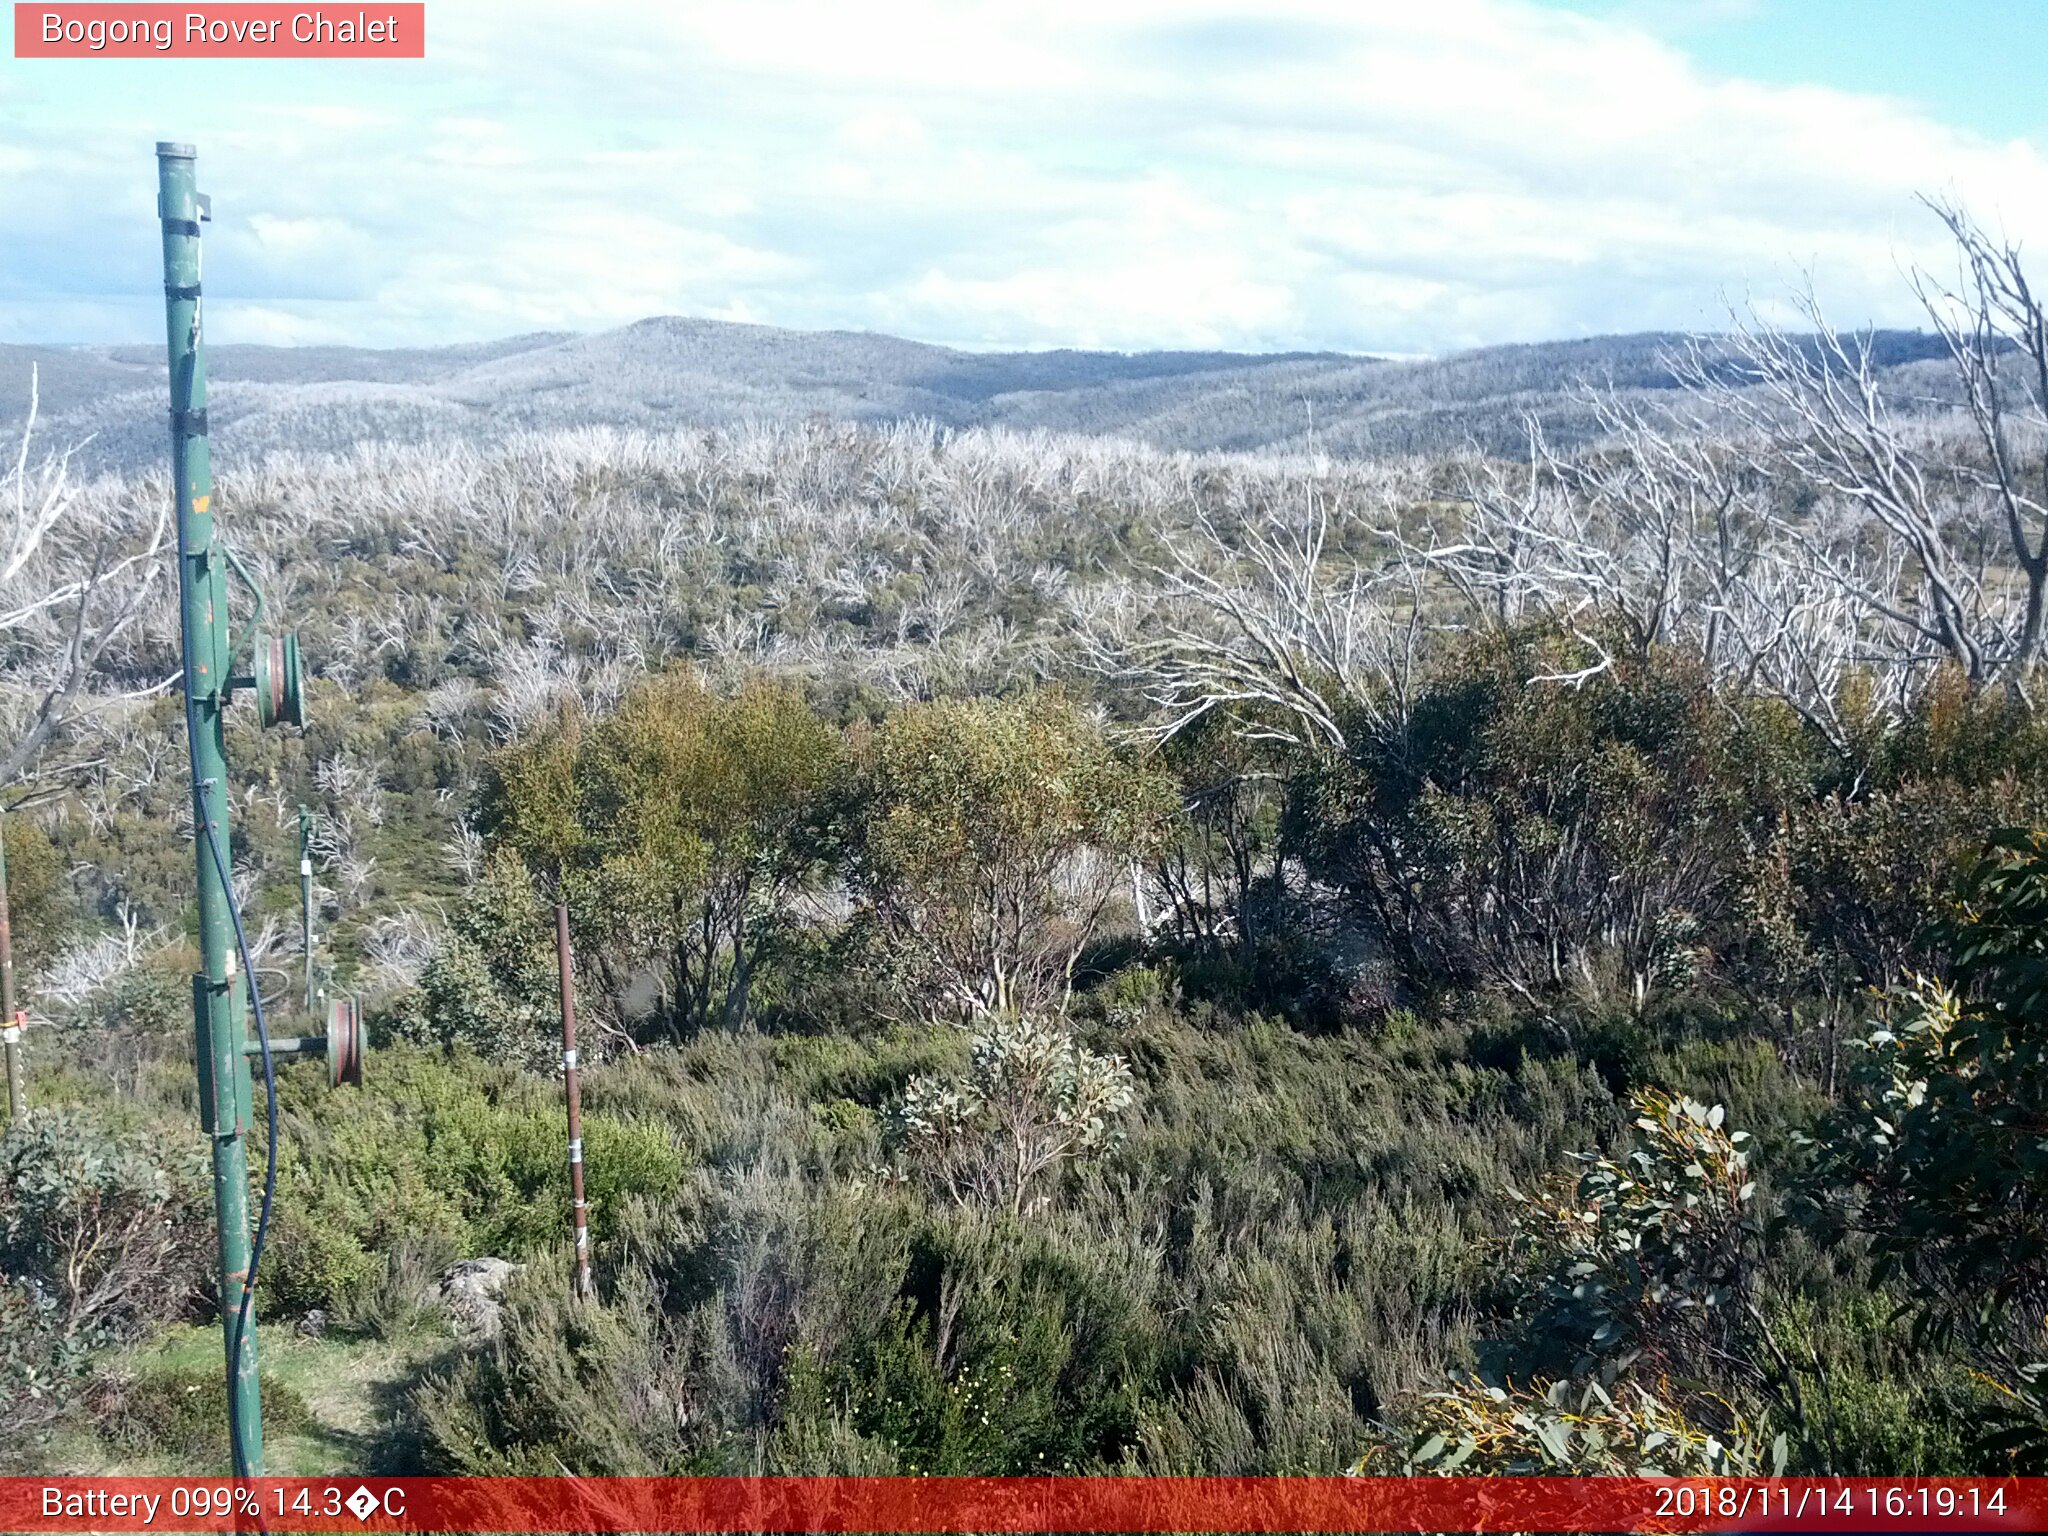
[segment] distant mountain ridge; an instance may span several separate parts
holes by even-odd
[[[1582,381],[1653,391],[1673,384],[1659,358],[1679,337],[1661,332],[1487,348],[1427,360],[1392,360],[1336,353],[1118,352],[1071,350],[979,354],[872,333],[792,329],[660,316],[601,333],[538,333],[485,343],[405,349],[220,345],[209,348],[210,412],[220,456],[342,451],[362,440],[486,439],[521,430],[602,423],[655,429],[818,417],[869,423],[922,417],[953,428],[983,425],[1115,436],[1186,450],[1319,446],[1341,453],[1412,453],[1472,442],[1508,449],[1532,410],[1568,439],[1581,419],[1570,393]],[[130,469],[161,460],[166,388],[161,350],[146,345],[34,346],[0,346],[0,431],[19,431],[31,363],[40,371],[45,446],[91,439],[79,458],[85,468]],[[1886,362],[1908,365],[1942,354],[1938,337],[1891,331],[1879,335]]]

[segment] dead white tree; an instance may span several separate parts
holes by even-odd
[[[1873,333],[1841,333],[1828,322],[1809,283],[1794,300],[1805,330],[1797,334],[1740,315],[1730,337],[1694,343],[1674,358],[1674,368],[1692,396],[1754,444],[1756,467],[1814,493],[1811,507],[1779,511],[1785,538],[1803,549],[1809,574],[1832,585],[1856,613],[1858,664],[1878,675],[1922,674],[1934,663],[1952,664],[1974,683],[2026,687],[2028,671],[2040,660],[2044,596],[2048,594],[2048,513],[2040,487],[2048,451],[2048,329],[2013,246],[1991,241],[1959,208],[1933,204],[1957,242],[1960,275],[1951,287],[1917,272],[1912,283],[1949,350],[1967,424],[1959,438],[1944,402],[1909,399],[1879,359]],[[1835,505],[1857,514],[1850,520],[1832,516]]]
[[[1398,557],[1370,567],[1355,554],[1332,552],[1333,518],[1328,498],[1311,486],[1303,507],[1292,515],[1280,504],[1246,504],[1228,532],[1205,507],[1192,508],[1187,529],[1163,536],[1164,557],[1145,569],[1146,582],[1121,587],[1121,602],[1106,605],[1101,589],[1074,594],[1077,633],[1097,667],[1139,687],[1159,710],[1158,738],[1168,739],[1214,711],[1228,711],[1247,738],[1318,750],[1343,751],[1354,728],[1394,736],[1406,719],[1423,620],[1416,569]],[[1390,556],[1397,553],[1353,513],[1350,531]]]
[[[2038,657],[2043,641],[2044,599],[2048,599],[2048,397],[2048,317],[2025,272],[2018,243],[1990,235],[1956,202],[1922,199],[1948,228],[1957,249],[1957,276],[1947,285],[1920,271],[1913,275],[1915,291],[1948,347],[1983,461],[1958,460],[1957,473],[1996,503],[2004,537],[2003,553],[2020,581],[2018,630],[2010,641],[2011,660],[2024,667]]]
[[[1774,542],[1769,483],[1748,464],[1735,443],[1708,423],[1667,409],[1653,411],[1611,389],[1584,396],[1599,436],[1591,449],[1568,459],[1547,452],[1551,473],[1564,491],[1587,508],[1594,546],[1576,555],[1580,568],[1599,573],[1583,583],[1615,633],[1639,655],[1663,645],[1695,655],[1711,674],[1728,669],[1731,633],[1747,615],[1758,569]]]
[[[1575,636],[1591,658],[1585,666],[1531,680],[1580,685],[1614,665],[1614,646],[1639,659],[1660,646],[1696,652],[1711,671],[1721,665],[1728,606],[1758,554],[1756,487],[1719,440],[1667,415],[1654,416],[1615,393],[1587,391],[1582,401],[1600,433],[1596,445],[1571,456],[1556,451],[1534,417],[1525,422],[1527,454],[1518,464],[1480,458],[1464,466],[1460,494],[1446,518],[1428,518],[1417,533],[1390,526],[1383,533],[1462,601],[1464,623],[1504,627],[1539,619]]]
[[[8,741],[0,749],[0,783],[11,782],[27,771],[88,696],[89,682],[109,649],[143,611],[158,576],[168,523],[168,505],[159,499],[153,518],[139,517],[132,497],[80,487],[70,471],[75,447],[35,459],[34,444],[40,401],[38,373],[32,369],[29,408],[11,471],[0,494],[7,526],[0,536],[0,644],[7,652],[0,674],[10,698]]]
[[[1861,677],[1870,684],[1867,700],[1885,713],[1896,715],[1909,703],[1919,672],[1896,663],[1869,610],[1853,592],[1899,582],[1899,552],[1822,539],[1775,541],[1761,551],[1721,609],[1723,642],[1716,677],[1737,692],[1752,692],[1784,702],[1838,753],[1850,754],[1852,721],[1846,711],[1851,680]]]
[[[1531,683],[1581,685],[1611,668],[1618,654],[1641,660],[1657,648],[1694,657],[1708,676],[1732,689],[1779,698],[1837,747],[1847,748],[1844,686],[1859,673],[1870,682],[1873,702],[1899,708],[1920,670],[1894,642],[1891,620],[1869,594],[1899,592],[1908,575],[1904,545],[1867,537],[1868,518],[1836,497],[1794,517],[1784,509],[1789,483],[1766,440],[1731,427],[1726,412],[1691,394],[1653,407],[1612,390],[1586,392],[1581,401],[1596,430],[1593,441],[1570,455],[1556,450],[1533,420],[1527,426],[1528,453],[1519,461],[1479,460],[1466,464],[1455,504],[1414,531],[1383,529],[1429,577],[1443,627],[1503,627],[1540,620],[1576,637],[1585,650],[1585,665],[1533,676]]]
[[[1461,494],[1447,524],[1432,517],[1413,535],[1392,524],[1383,531],[1416,569],[1428,573],[1461,598],[1467,623],[1507,628],[1539,617],[1573,634],[1593,657],[1586,666],[1564,673],[1539,675],[1531,681],[1582,684],[1613,665],[1601,620],[1623,617],[1640,633],[1654,624],[1646,609],[1660,609],[1668,599],[1669,571],[1647,584],[1634,566],[1639,545],[1615,539],[1592,499],[1575,492],[1564,463],[1550,449],[1534,419],[1527,422],[1528,454],[1519,465],[1486,458],[1466,467]]]

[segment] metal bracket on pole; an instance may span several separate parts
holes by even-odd
[[[326,1035],[276,1038],[271,1041],[271,1053],[274,1058],[321,1056],[327,1060],[329,1087],[358,1086],[362,1083],[366,1044],[359,1001],[353,998],[333,999],[328,1008]],[[260,1051],[257,1042],[247,1042],[244,1047],[246,1053],[253,1055]]]
[[[252,636],[259,636],[264,632],[263,623],[268,607],[267,594],[233,550],[232,546],[222,543],[219,547],[230,569],[254,598],[255,606],[243,628],[242,632],[231,641],[230,648],[231,663],[239,661]]]
[[[212,1137],[238,1137],[246,1135],[254,1125],[253,1082],[245,1063],[233,1054],[233,1042],[241,1041],[244,1054],[255,1044],[246,1039],[241,988],[233,982],[218,988],[203,976],[193,977],[195,1021],[195,1057],[199,1082],[199,1108],[203,1130]]]

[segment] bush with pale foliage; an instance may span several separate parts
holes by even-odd
[[[1692,1421],[1665,1396],[1637,1383],[1609,1390],[1594,1379],[1579,1384],[1560,1380],[1542,1389],[1511,1389],[1463,1379],[1423,1400],[1414,1416],[1419,1438],[1406,1457],[1408,1470],[1449,1475],[1509,1475],[1748,1476],[1783,1473],[1789,1451],[1787,1436],[1778,1434],[1765,1446],[1763,1430],[1726,1404],[1725,1427],[1712,1431]]]
[[[1105,1147],[1113,1139],[1115,1118],[1135,1100],[1129,1067],[1120,1056],[1086,1050],[1061,1021],[1040,1015],[1005,1014],[989,1017],[973,1035],[968,1072],[954,1079],[920,1074],[909,1081],[898,1114],[901,1143],[911,1174],[959,1203],[1021,1213],[1047,1204],[1062,1168]]]

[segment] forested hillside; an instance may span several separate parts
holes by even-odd
[[[300,632],[314,675],[302,734],[233,723],[235,873],[265,998],[296,1029],[298,807],[313,808],[320,967],[368,1007],[375,1047],[362,1088],[330,1090],[317,1061],[282,1067],[279,1210],[259,1279],[273,1467],[494,1472],[1967,1472],[2048,1466],[2039,959],[2048,945],[2048,726],[2039,715],[2045,590],[2040,338],[1984,286],[1934,344],[1811,333],[1491,353],[1421,365],[1322,359],[975,359],[872,340],[724,336],[758,371],[675,365],[713,332],[661,322],[606,338],[536,338],[460,358],[220,353],[219,526]],[[105,370],[151,366],[111,352],[74,364],[22,464],[4,646],[10,890],[33,1106],[0,1143],[0,1457],[16,1468],[188,1470],[224,1459],[208,1197],[192,1100],[190,815],[155,471],[93,477],[42,450],[127,408]],[[597,1296],[572,1294],[553,924],[562,903],[574,945]],[[438,442],[382,441],[382,412],[491,416]],[[514,1264],[501,1295],[449,1305],[440,1277],[478,1258]],[[736,425],[802,375],[827,415]],[[1358,389],[1306,442],[1288,412]],[[1958,219],[1983,279],[2018,268]],[[1614,374],[1567,400],[1558,375],[1582,361]],[[1522,417],[1526,396],[1571,413],[1570,432]],[[326,400],[335,438],[287,443]]]
[[[597,335],[539,334],[483,345],[404,351],[223,345],[210,351],[211,415],[223,459],[245,461],[274,452],[345,452],[362,442],[496,442],[517,431],[605,425],[649,430],[799,423],[813,417],[875,425],[925,420],[950,429],[979,426],[1111,436],[1175,451],[1290,449],[1393,456],[1466,450],[1518,451],[1524,414],[1534,413],[1560,441],[1577,442],[1593,428],[1579,393],[1584,386],[1668,392],[1676,382],[1665,356],[1682,338],[1648,335],[1496,348],[1425,361],[1323,354],[1139,353],[968,353],[876,335],[802,332],[663,317]],[[162,455],[163,365],[160,347],[0,348],[0,378],[26,380],[31,364],[41,370],[50,440],[82,443],[80,468],[129,472],[156,466]],[[1942,354],[1938,336],[1900,332],[1873,337],[1877,363],[1887,372]],[[26,396],[19,388],[0,398],[0,428],[18,427]],[[1909,371],[1901,396],[1927,386]]]

